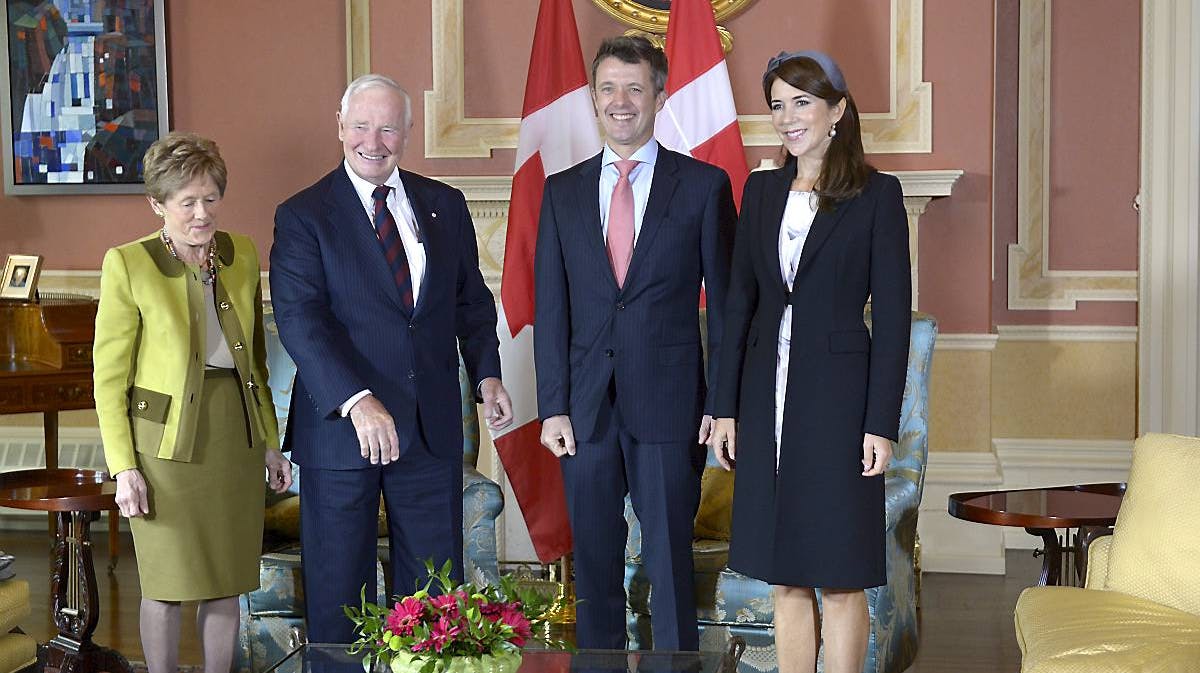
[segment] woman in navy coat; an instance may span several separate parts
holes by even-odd
[[[860,672],[871,628],[864,589],[886,583],[884,524],[884,473],[897,437],[908,350],[911,294],[907,222],[899,181],[865,164],[856,106],[836,62],[821,52],[782,53],[770,62],[762,83],[774,125],[789,156],[781,169],[753,173],[746,184],[726,305],[726,336],[722,345],[711,447],[727,470],[737,466],[729,567],[773,585],[777,653],[782,673],[814,670],[818,643],[824,638],[824,671]],[[866,329],[862,315],[869,299],[872,303],[873,335]],[[822,612],[817,611],[815,588],[822,589]]]

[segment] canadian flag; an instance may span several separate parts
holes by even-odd
[[[658,141],[666,147],[723,168],[730,177],[736,204],[740,207],[742,190],[749,171],[747,165],[723,49],[717,32],[712,4],[709,0],[674,0],[671,4],[666,43],[666,53],[669,64],[669,75],[666,87],[667,101],[656,117],[655,134]]]
[[[601,147],[571,0],[541,0],[528,73],[515,165],[507,230],[501,290],[500,347],[505,385],[512,399],[515,418],[510,428],[492,436],[526,524],[539,561],[548,563],[571,551],[571,535],[558,459],[540,444],[533,351],[534,285],[534,254],[545,177],[570,167],[598,153]]]

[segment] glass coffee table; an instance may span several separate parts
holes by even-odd
[[[558,651],[527,649],[522,652],[522,662],[518,673],[565,673],[572,671],[591,673],[735,673],[746,643],[739,637],[732,637],[728,652],[621,651],[613,650],[579,650],[573,653]],[[362,656],[349,654],[345,644],[305,644],[268,669],[266,673],[363,673]]]

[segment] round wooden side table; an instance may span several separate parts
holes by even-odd
[[[1063,557],[1075,568],[1075,581],[1081,582],[1086,573],[1087,545],[1093,537],[1087,529],[1112,529],[1127,486],[1123,483],[1096,483],[1042,488],[956,493],[949,495],[948,513],[958,519],[987,524],[1020,527],[1043,540],[1043,566],[1038,585],[1071,583],[1071,573],[1062,574]],[[1068,530],[1065,541],[1060,540],[1056,529],[1076,529],[1074,533]]]
[[[116,485],[105,472],[74,469],[36,469],[0,473],[0,506],[55,513],[57,523],[50,576],[53,619],[59,632],[50,642],[39,647],[39,670],[54,669],[63,673],[133,673],[127,661],[119,652],[95,644],[91,639],[99,618],[99,603],[91,549],[90,524],[98,518],[101,511],[116,511],[115,495]]]

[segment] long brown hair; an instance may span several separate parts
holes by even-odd
[[[769,106],[771,98],[771,87],[777,79],[819,98],[832,106],[846,99],[846,109],[836,126],[836,135],[832,138],[814,189],[818,196],[820,209],[830,209],[834,204],[857,196],[865,187],[872,169],[866,162],[861,137],[859,114],[850,91],[837,88],[823,68],[815,59],[805,56],[795,56],[774,64],[764,75],[763,84],[764,96]],[[785,167],[795,167],[796,159],[785,151]]]

